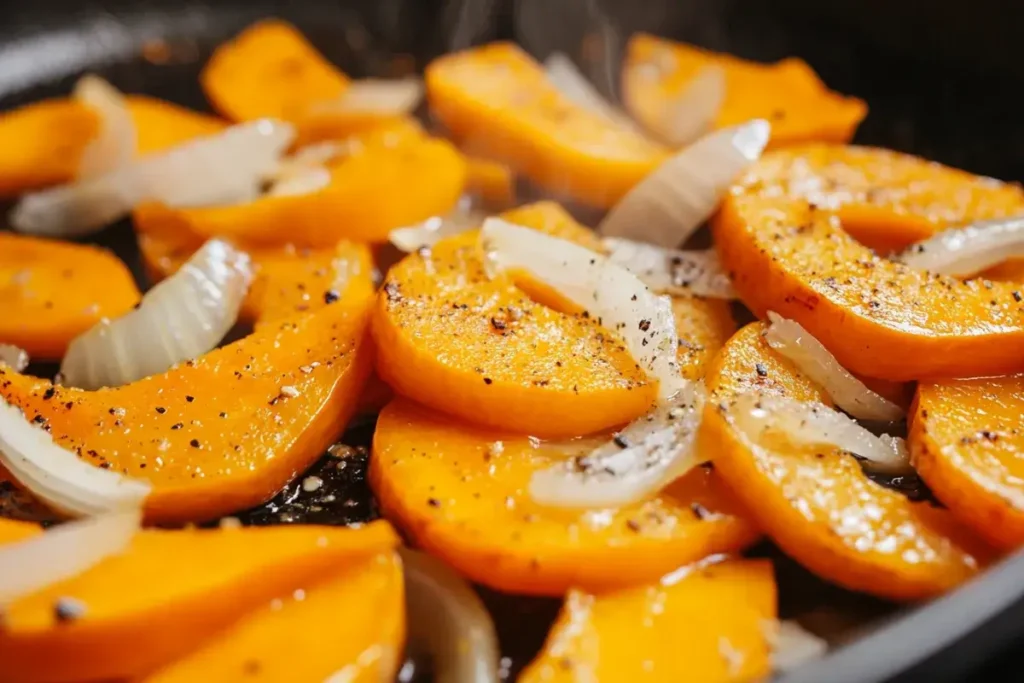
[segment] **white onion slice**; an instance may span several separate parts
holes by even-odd
[[[715,250],[687,251],[663,248],[658,246],[619,238],[605,238],[603,242],[610,260],[632,272],[651,289],[657,292],[675,295],[691,294],[724,299],[736,299],[736,293],[727,274],[724,270]]]
[[[150,485],[144,481],[123,476],[114,471],[95,466],[53,442],[50,434],[41,427],[30,423],[20,409],[0,398],[0,461],[17,481],[36,497],[56,511],[71,516],[85,516],[139,508],[151,489]]]
[[[83,77],[76,83],[73,94],[76,99],[95,111],[100,119],[100,132],[84,149],[79,164],[76,177],[81,180],[103,174],[131,162],[135,157],[137,150],[137,134],[135,124],[123,95],[109,83],[100,77],[90,74]]]
[[[677,339],[671,299],[654,294],[633,274],[604,257],[576,244],[494,218],[484,221],[481,237],[487,268],[499,271],[524,271],[586,310],[604,326],[620,335],[631,354],[648,375],[659,382],[659,395],[664,400],[677,392],[684,383],[676,361]]]
[[[496,633],[490,615],[476,593],[464,579],[442,562],[426,554],[402,548],[400,552],[405,570],[407,623],[410,647],[414,654],[429,656],[432,666],[433,680],[439,683],[498,683],[499,652]]]
[[[323,166],[314,166],[301,170],[295,170],[273,182],[265,195],[270,197],[279,196],[294,196],[310,194],[318,191],[328,186],[331,180],[331,172]]]
[[[908,472],[910,468],[909,456],[904,439],[887,435],[876,436],[847,416],[820,403],[799,401],[786,397],[749,393],[738,396],[733,404],[727,408],[727,413],[734,425],[752,442],[757,443],[764,432],[771,431],[783,436],[793,444],[805,446],[832,446],[857,456],[865,461],[865,466],[875,471],[896,474]]]
[[[777,672],[790,671],[811,660],[819,658],[827,652],[829,646],[825,640],[803,628],[798,622],[789,620],[781,621],[770,620],[762,623],[762,629],[771,651],[771,659],[773,670]]]
[[[89,389],[126,384],[167,370],[177,363],[200,356],[213,349],[235,323],[252,278],[249,256],[221,240],[210,240],[173,275],[155,286],[145,295],[137,308],[112,321],[103,321],[71,341],[60,369],[66,385]]]
[[[14,345],[0,343],[0,364],[6,365],[18,372],[22,371],[29,365],[29,357],[26,351]]]
[[[665,143],[673,147],[681,147],[691,143],[711,130],[725,99],[726,89],[725,69],[717,65],[710,65],[701,69],[685,89],[670,105],[665,112],[659,128],[659,135]]]
[[[423,82],[418,78],[410,77],[398,79],[364,79],[352,81],[338,99],[319,102],[310,107],[310,113],[338,112],[351,113],[360,113],[398,116],[410,113],[416,109],[422,99],[424,91]]]
[[[766,120],[756,119],[745,124],[711,133],[672,157],[632,189],[607,215],[597,229],[601,235],[627,238],[672,249],[682,243],[713,214],[735,178],[752,162],[760,157],[770,138],[770,126]]]
[[[640,134],[640,129],[629,116],[604,98],[583,74],[579,70],[568,56],[559,52],[554,52],[545,60],[544,65],[548,80],[566,98],[578,106],[600,116],[610,122]]]
[[[389,240],[392,245],[404,252],[410,253],[422,247],[431,247],[442,239],[462,233],[480,226],[486,215],[478,211],[459,209],[445,216],[435,216],[414,225],[394,229],[389,234]]]
[[[942,274],[961,277],[971,276],[1014,257],[1024,256],[1024,215],[1015,217],[978,222],[967,226],[946,230],[911,246],[896,258],[912,268]]]
[[[107,558],[125,551],[138,529],[141,521],[141,509],[132,509],[68,522],[21,541],[0,546],[0,607],[60,582],[78,576]]]
[[[654,494],[699,464],[695,443],[704,401],[703,385],[689,381],[676,395],[626,427],[612,438],[585,455],[572,458],[533,475],[529,485],[530,496],[539,504],[554,507],[583,508],[614,508],[638,502]]]
[[[796,321],[785,318],[769,310],[768,315],[770,324],[765,335],[766,342],[775,350],[795,364],[798,370],[814,382],[822,386],[838,407],[856,419],[886,422],[896,422],[904,419],[905,413],[899,406],[871,390],[862,382],[847,371],[823,345]]]
[[[148,156],[93,178],[27,195],[17,204],[10,216],[10,223],[21,232],[56,237],[73,237],[87,235],[125,216],[138,204],[146,200],[155,200],[174,207],[221,205],[250,201],[259,195],[264,178],[272,174],[281,156],[294,138],[294,128],[289,124],[267,120],[262,120],[234,126],[218,134],[193,140],[165,152]]]

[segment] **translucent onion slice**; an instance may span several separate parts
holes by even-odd
[[[625,268],[637,276],[651,289],[657,292],[675,295],[691,294],[724,299],[735,299],[736,295],[728,275],[722,267],[715,250],[687,251],[663,248],[658,246],[619,238],[605,238],[603,242],[611,261]]]
[[[141,510],[133,509],[65,523],[22,541],[0,546],[0,607],[82,573],[109,557],[125,551],[138,529],[141,521]]]
[[[400,551],[405,572],[407,617],[410,647],[415,655],[428,655],[432,665],[433,679],[437,683],[498,683],[499,651],[496,634],[490,615],[476,593],[465,580],[442,562],[426,554],[403,548]]]
[[[289,124],[264,120],[234,126],[219,134],[196,139],[162,153],[148,156],[93,178],[27,195],[16,205],[10,217],[11,224],[21,232],[56,237],[71,237],[87,235],[125,216],[141,201],[154,200],[176,207],[223,205],[248,201],[258,196],[265,178],[273,173],[281,156],[294,138],[294,128]]]
[[[137,152],[137,134],[135,124],[123,95],[107,81],[95,75],[90,74],[83,77],[76,83],[73,93],[74,98],[96,111],[100,119],[100,132],[84,149],[79,165],[76,177],[80,180],[103,174],[132,162]]]
[[[757,119],[736,127],[720,130],[703,137],[668,160],[631,190],[605,217],[597,231],[603,235],[626,238],[670,248],[679,246],[712,215],[735,178],[752,162],[760,157],[770,137],[770,126],[767,121]]]
[[[29,365],[29,357],[26,351],[16,346],[8,344],[0,344],[0,364],[6,365],[18,372],[22,371]]]
[[[494,218],[484,221],[481,237],[487,267],[493,271],[521,271],[542,282],[601,321],[602,325],[620,335],[631,354],[650,377],[659,381],[659,396],[665,400],[684,386],[676,359],[677,341],[670,298],[655,295],[632,273],[604,257],[576,244]]]
[[[819,658],[827,652],[828,646],[826,641],[803,628],[799,623],[790,620],[780,621],[767,621],[762,624],[764,634],[771,650],[771,658],[773,669],[777,672],[790,671],[811,660]]]
[[[272,183],[266,194],[268,196],[296,196],[314,193],[328,186],[331,180],[331,173],[327,168],[320,166],[313,166],[302,170],[296,170],[280,178]]]
[[[896,258],[912,268],[942,274],[961,277],[971,276],[1014,257],[1024,256],[1024,215],[1015,217],[978,222],[964,227],[945,230],[921,242],[914,244]]]
[[[861,458],[869,468],[875,471],[896,474],[908,472],[910,468],[909,456],[904,439],[887,435],[876,436],[847,416],[820,403],[798,401],[791,398],[750,393],[740,395],[726,411],[732,424],[753,443],[759,443],[765,432],[771,432],[796,445],[812,447],[835,447]]]
[[[823,345],[796,321],[784,318],[769,310],[768,315],[770,324],[764,338],[770,346],[795,364],[800,371],[814,382],[822,386],[838,407],[856,419],[886,422],[896,422],[904,419],[905,413],[899,406],[869,389],[865,384],[849,373]]]
[[[150,289],[137,308],[112,321],[102,321],[72,341],[63,360],[61,371],[65,384],[86,389],[123,385],[167,370],[177,363],[200,356],[215,348],[235,323],[252,278],[249,256],[221,240],[210,240],[173,275]]]
[[[86,516],[139,508],[151,489],[147,482],[123,476],[114,471],[97,467],[81,459],[75,454],[55,444],[47,431],[29,421],[20,409],[0,399],[0,462],[16,480],[37,498],[58,512],[71,516]]]
[[[529,485],[530,496],[539,504],[555,507],[584,508],[609,508],[632,504],[655,494],[698,464],[695,442],[704,402],[703,385],[689,382],[674,397],[632,423],[612,438],[585,455],[576,457],[533,475]]]
[[[383,116],[395,116],[412,113],[423,98],[424,88],[422,81],[418,78],[411,77],[398,79],[364,79],[351,82],[340,97],[334,100],[319,102],[309,108],[311,113],[338,112],[375,114]]]
[[[641,134],[640,129],[627,114],[609,102],[590,82],[579,70],[570,58],[563,53],[554,52],[545,60],[544,65],[548,79],[562,95],[575,104],[600,116],[610,122]]]
[[[389,234],[389,240],[392,245],[404,252],[410,253],[424,247],[430,247],[442,239],[462,233],[477,227],[483,222],[486,215],[478,211],[460,209],[442,217],[436,216],[414,225],[394,229]]]
[[[660,136],[665,143],[673,147],[681,147],[691,143],[711,130],[725,99],[726,89],[725,69],[717,65],[710,65],[701,69],[686,88],[671,104],[666,111],[660,126]]]

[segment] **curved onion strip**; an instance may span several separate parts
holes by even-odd
[[[825,640],[803,628],[798,622],[789,620],[781,621],[771,621],[762,622],[762,630],[771,650],[771,659],[773,668],[776,672],[792,670],[806,662],[823,656],[828,651],[828,645]]]
[[[494,218],[484,221],[481,237],[487,267],[499,271],[522,271],[541,281],[601,321],[603,326],[619,334],[637,363],[653,378],[659,381],[659,394],[663,400],[676,393],[683,384],[676,361],[677,341],[670,298],[655,295],[633,274],[604,257],[576,244]]]
[[[660,136],[666,144],[678,148],[689,144],[712,129],[713,125],[725,99],[726,89],[725,69],[717,65],[709,65],[702,68],[686,88],[672,103],[664,115],[660,129]]]
[[[0,364],[4,364],[18,372],[22,371],[29,365],[29,357],[26,351],[16,346],[8,344],[0,344]]]
[[[798,401],[791,398],[750,393],[740,395],[726,411],[732,424],[752,442],[758,443],[765,431],[775,432],[797,446],[833,446],[865,460],[865,466],[875,471],[896,474],[910,471],[909,457],[904,439],[887,435],[876,436],[847,416],[820,403]]]
[[[277,183],[282,182],[296,175],[305,174],[312,169],[321,168],[334,161],[350,153],[351,148],[357,142],[324,141],[303,146],[279,162],[268,180]]]
[[[554,52],[545,60],[544,65],[548,80],[562,95],[575,104],[615,124],[641,134],[640,129],[629,116],[609,102],[590,82],[579,70],[569,57],[562,53]]]
[[[97,467],[54,443],[49,433],[39,426],[32,424],[18,408],[0,398],[0,462],[16,480],[36,497],[58,512],[72,516],[84,516],[139,508],[151,489],[146,481],[129,478],[110,470]]]
[[[312,166],[301,170],[297,169],[273,182],[265,196],[294,196],[314,193],[328,186],[331,180],[331,172],[323,166]]]
[[[10,223],[21,232],[56,237],[71,237],[87,235],[125,216],[141,201],[155,200],[171,206],[187,207],[229,204],[248,201],[259,195],[264,178],[274,171],[282,154],[294,139],[294,128],[289,124],[264,120],[234,126],[218,134],[193,140],[165,152],[148,156],[104,174],[78,182],[27,195],[16,205],[10,216]]]
[[[423,96],[424,89],[422,81],[418,78],[411,77],[398,79],[363,79],[350,82],[341,96],[337,99],[315,103],[310,108],[311,113],[336,112],[378,114],[381,115],[401,115],[411,113],[419,104]]]
[[[410,645],[415,654],[429,654],[435,683],[498,683],[499,652],[496,634],[490,615],[476,593],[465,580],[442,562],[426,554],[402,548],[400,552],[405,572],[407,621]]]
[[[410,253],[422,247],[430,247],[442,239],[468,231],[480,225],[484,219],[484,214],[471,210],[457,210],[443,217],[435,216],[415,225],[403,227],[392,230],[389,234],[389,240],[392,245],[404,252]]]
[[[768,315],[770,324],[764,338],[770,346],[796,365],[798,370],[814,382],[822,386],[838,407],[856,419],[886,422],[896,422],[904,419],[905,413],[899,406],[869,389],[865,384],[848,372],[822,344],[797,322],[783,317],[769,310]]]
[[[108,82],[97,76],[90,74],[83,77],[76,83],[73,94],[75,98],[95,111],[100,118],[100,131],[98,136],[89,143],[83,151],[76,177],[81,180],[99,175],[113,170],[132,161],[137,152],[137,134],[133,118],[122,94]]]
[[[896,258],[912,268],[948,275],[962,277],[971,276],[1014,257],[1024,256],[1024,215],[1015,217],[978,222],[964,227],[945,230],[911,246]]]
[[[139,527],[141,520],[141,509],[133,509],[69,522],[52,528],[42,533],[21,541],[0,546],[0,607],[57,583],[81,574],[108,557],[123,552],[128,546]]]
[[[653,291],[675,295],[691,294],[724,299],[736,299],[736,294],[715,250],[689,251],[667,249],[654,245],[618,238],[605,238],[603,242],[611,262],[618,264],[636,275]]]
[[[712,215],[735,178],[753,161],[760,157],[770,137],[770,126],[767,121],[756,119],[745,124],[711,133],[672,157],[632,189],[607,215],[597,229],[604,236],[616,236],[673,248],[682,243]]]
[[[216,346],[235,323],[252,278],[249,256],[221,240],[210,240],[173,275],[150,289],[137,308],[112,321],[102,321],[70,342],[61,367],[66,385],[95,389],[105,386],[118,386],[165,371],[177,363],[205,354]]]
[[[674,397],[632,423],[614,437],[584,456],[572,458],[551,468],[534,473],[529,485],[530,496],[539,504],[556,507],[602,508],[619,507],[640,501],[656,493],[698,464],[695,442],[704,400],[703,386],[698,383],[688,383]]]

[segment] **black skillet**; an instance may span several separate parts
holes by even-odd
[[[3,109],[51,95],[65,94],[81,71],[97,71],[128,92],[143,92],[199,109],[207,109],[197,83],[198,70],[213,47],[252,21],[271,15],[291,20],[333,61],[355,76],[393,74],[395,55],[410,55],[416,68],[443,51],[498,38],[513,38],[540,58],[556,48],[574,55],[602,91],[614,96],[618,61],[628,33],[640,29],[765,61],[793,55],[806,58],[833,88],[867,99],[872,111],[858,133],[857,142],[896,148],[1004,179],[1024,180],[1024,128],[1014,107],[1021,84],[1007,50],[1012,20],[993,11],[962,16],[963,2],[811,2],[807,0],[606,0],[291,0],[211,0],[203,2],[172,0],[37,0],[8,10],[0,28],[0,105]],[[961,589],[920,609],[901,609],[821,584],[770,548],[761,549],[777,560],[783,615],[828,628],[839,645],[826,657],[780,679],[786,683],[905,681],[1017,680],[1000,672],[1014,670],[1006,651],[1024,641],[1024,557],[1013,557]],[[267,505],[239,514],[246,523],[346,523],[371,519],[377,512],[365,483],[365,453],[340,470],[328,459],[313,466],[328,484],[317,495],[334,494],[334,503],[324,504],[293,483]],[[484,599],[495,614],[505,656],[503,668],[514,673],[536,652],[557,609],[557,601],[514,598],[483,590]],[[145,285],[130,226],[122,223],[105,231],[94,240],[115,250]],[[345,436],[350,443],[368,445],[372,422],[351,429]],[[159,60],[142,57],[157,39],[169,48]],[[995,9],[996,1],[976,0],[973,7]]]

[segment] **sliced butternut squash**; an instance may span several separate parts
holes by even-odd
[[[327,572],[355,566],[395,546],[398,541],[388,524],[380,522],[358,529],[307,526],[175,531],[148,530],[138,533],[124,553],[108,557],[84,573],[17,600],[5,607],[4,627],[0,632],[0,659],[4,664],[0,678],[7,683],[53,683],[136,678],[201,646],[254,609],[263,608],[271,599],[312,586]]]
[[[394,553],[388,553],[335,570],[308,589],[284,592],[196,650],[144,679],[146,683],[192,683],[203,680],[225,683],[260,681],[321,681],[332,680],[377,682],[394,680],[400,662],[404,617],[402,566]]]
[[[642,124],[657,135],[666,136],[674,103],[686,90],[695,76],[704,68],[717,67],[724,71],[726,85],[725,98],[715,122],[716,127],[734,126],[755,118],[768,119],[772,125],[771,148],[806,142],[849,142],[868,109],[862,100],[830,91],[806,63],[796,58],[789,58],[773,64],[762,64],[645,34],[637,34],[630,39],[623,74],[623,98],[628,109]]]
[[[526,490],[532,473],[553,465],[558,458],[522,436],[473,428],[400,397],[381,412],[374,437],[370,480],[384,514],[398,524],[419,546],[440,557],[474,581],[508,592],[559,596],[573,586],[593,591],[651,581],[679,566],[716,553],[736,551],[752,543],[759,535],[709,472],[699,467],[649,501],[617,510],[583,512],[545,508],[533,503]]]
[[[294,26],[277,19],[270,19],[254,23],[232,40],[219,45],[200,75],[200,83],[207,97],[215,109],[231,120],[242,121],[267,117],[292,120],[301,115],[314,103],[339,98],[349,84],[348,77],[324,58]]]
[[[917,271],[876,255],[854,238],[876,243],[887,225],[902,236],[889,244],[919,237],[923,229],[1021,211],[1021,189],[881,150],[813,147],[769,154],[747,174],[724,203],[713,225],[717,249],[743,301],[760,316],[770,309],[799,322],[835,354],[841,364],[857,374],[897,381],[941,377],[1003,374],[1024,369],[1024,359],[1017,351],[1024,338],[1024,308],[1013,284],[977,280],[964,281]],[[782,169],[781,177],[767,169]]]
[[[605,594],[596,595],[577,590],[571,590],[541,652],[518,679],[522,683],[577,683],[581,681],[643,681],[649,683],[721,683],[759,680],[771,673],[766,628],[776,619],[776,589],[771,563],[766,560],[734,560],[680,571],[681,576]]]
[[[956,523],[947,511],[925,503],[917,503],[868,479],[854,458],[835,449],[823,452],[791,448],[765,448],[737,433],[724,415],[721,406],[729,406],[740,393],[754,391],[829,404],[828,396],[763,341],[764,324],[756,323],[741,329],[725,346],[707,372],[706,383],[711,393],[700,432],[700,446],[713,460],[716,472],[748,509],[750,517],[788,554],[823,578],[844,587],[892,599],[907,600],[936,596],[974,575],[993,554]]]
[[[1007,377],[954,380],[919,384],[909,439],[913,459],[919,473],[937,497],[960,519],[986,540],[1001,548],[1014,549],[1024,543],[1024,465],[1020,457],[1024,440],[1021,429],[1021,417],[1024,413],[1024,376],[1016,375]]]
[[[226,206],[176,209],[165,211],[164,216],[187,228],[189,232],[202,237],[221,237],[253,245],[276,245],[290,243],[303,247],[332,247],[341,240],[384,243],[391,229],[448,213],[457,202],[465,185],[466,170],[463,158],[449,142],[434,138],[404,135],[399,144],[387,144],[384,134],[374,144],[366,140],[330,167],[331,179],[326,187],[306,194],[273,196],[267,195],[248,203]]]
[[[284,484],[319,458],[352,414],[373,363],[364,336],[372,296],[357,287],[334,305],[265,326],[248,337],[162,373],[125,386],[91,392],[59,386],[0,367],[0,395],[22,408],[28,418],[42,421],[56,442],[94,464],[150,481],[153,489],[146,502],[145,517],[149,523],[178,523],[208,519],[258,504],[274,495]]]
[[[72,339],[106,317],[118,316],[130,310],[139,300],[140,294],[127,267],[110,252],[96,247],[0,232],[0,333],[0,342],[13,344],[26,350],[33,359],[59,359]]]
[[[76,173],[84,149],[99,132],[99,118],[90,108],[71,98],[56,98],[27,105],[0,116],[0,144],[6,151],[0,160],[0,196],[13,196],[25,192],[72,181]],[[143,155],[161,151],[196,137],[218,133],[226,124],[222,121],[151,97],[131,95],[126,98],[136,129],[138,152]]]
[[[667,150],[638,134],[570,102],[547,79],[541,66],[514,44],[498,42],[442,57],[430,64],[426,72],[427,95],[431,110],[466,150],[504,162],[542,188],[600,208],[609,208],[640,180],[667,158]]]

